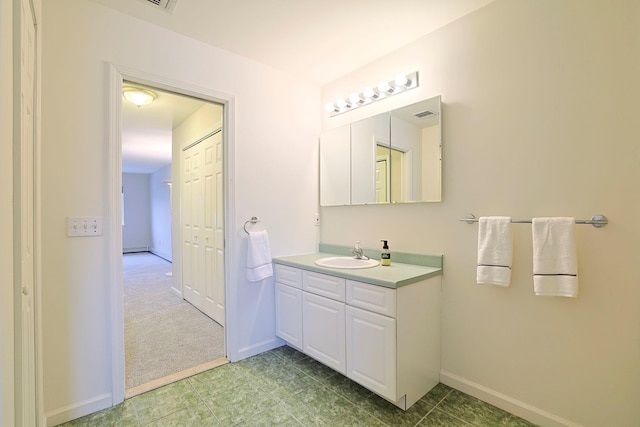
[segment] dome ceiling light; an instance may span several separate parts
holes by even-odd
[[[145,105],[152,103],[158,96],[156,93],[149,90],[133,87],[123,87],[123,95],[126,100],[130,102],[139,107]]]

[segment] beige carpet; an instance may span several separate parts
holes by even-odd
[[[123,254],[125,357],[126,388],[128,389],[207,363],[225,356],[223,328],[218,324],[172,292],[171,288],[172,278],[166,275],[171,269],[171,264],[165,260],[150,253]]]

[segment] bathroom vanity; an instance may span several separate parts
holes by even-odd
[[[440,362],[440,320],[442,256],[394,253],[393,265],[359,269],[326,268],[316,265],[315,260],[337,255],[347,255],[345,248],[321,244],[321,253],[275,258],[276,334],[291,346],[344,375],[405,410],[411,406],[439,382]]]

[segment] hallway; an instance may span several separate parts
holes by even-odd
[[[224,328],[175,294],[171,289],[172,278],[165,274],[171,272],[171,263],[148,252],[123,254],[124,319],[125,331],[125,366],[127,395],[132,396],[131,390],[142,386],[154,380],[172,375],[213,361],[224,357]]]

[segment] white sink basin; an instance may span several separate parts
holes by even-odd
[[[370,268],[379,265],[379,261],[372,259],[357,259],[352,257],[342,256],[337,256],[335,257],[328,257],[319,259],[315,261],[315,264],[324,267],[343,269],[357,269]]]

